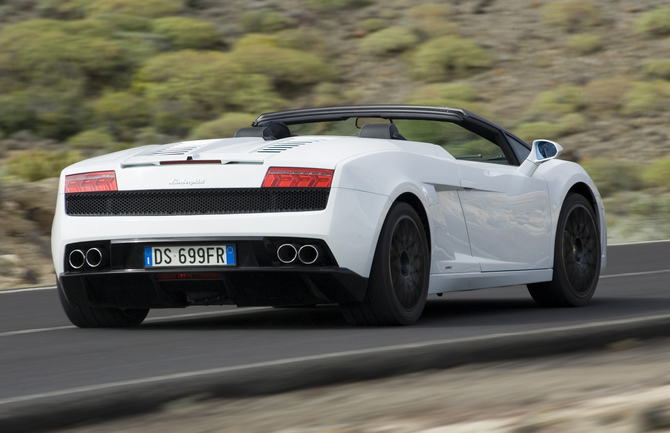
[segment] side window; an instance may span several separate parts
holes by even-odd
[[[442,147],[457,159],[461,159],[491,163],[509,164],[503,150],[495,143],[454,123],[424,120],[417,120],[395,119],[394,121],[400,132],[407,140],[433,143]]]
[[[507,141],[508,140],[520,163],[521,163],[527,158],[530,153],[530,149],[526,145],[515,138],[506,134]]]

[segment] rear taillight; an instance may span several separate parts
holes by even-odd
[[[331,187],[334,170],[326,169],[300,168],[292,167],[272,167],[267,171],[262,187],[274,187],[285,188],[289,187],[302,188],[327,188]]]
[[[66,175],[65,182],[65,193],[97,192],[100,191],[118,191],[115,173],[114,171],[100,171],[71,175]]]

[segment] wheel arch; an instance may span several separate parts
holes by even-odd
[[[395,204],[401,202],[405,203],[411,206],[417,213],[422,223],[426,236],[429,248],[429,251],[432,250],[431,245],[431,234],[430,225],[427,212],[421,200],[414,194],[410,192],[405,192],[396,198],[396,200],[392,203]]]

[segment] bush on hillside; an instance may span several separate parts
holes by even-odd
[[[544,5],[542,9],[542,15],[543,21],[549,25],[564,28],[569,31],[574,31],[585,28],[593,27],[601,22],[601,15],[600,8],[591,0],[554,0]]]
[[[600,50],[603,46],[603,40],[599,35],[591,34],[578,34],[570,37],[566,43],[567,50],[578,55],[584,55],[593,53]]]
[[[184,8],[184,0],[143,0],[139,2],[135,0],[93,0],[87,10],[87,16],[135,16],[145,18],[156,18],[175,14]]]
[[[357,23],[357,28],[366,32],[374,32],[378,31],[387,27],[387,21],[380,18],[370,18],[362,20]]]
[[[636,19],[633,24],[633,32],[650,36],[657,36],[661,37],[670,35],[670,6],[660,6],[644,14]]]
[[[91,4],[91,0],[37,0],[36,9],[42,16],[49,17],[56,17],[60,19],[77,19],[85,17],[87,7]]]
[[[493,64],[493,59],[489,51],[473,42],[458,36],[451,35],[433,39],[419,46],[412,58],[413,73],[419,79],[430,82],[445,81],[468,76],[480,71],[490,68]]]
[[[281,12],[273,9],[265,8],[246,11],[240,16],[240,23],[241,25],[247,33],[270,33],[286,29],[290,24],[288,18]]]
[[[549,116],[552,118],[563,115],[580,111],[584,106],[585,103],[581,87],[570,85],[561,85],[552,90],[541,92],[535,99],[530,108],[530,112],[535,116],[544,117]]]
[[[514,129],[514,133],[525,141],[530,142],[537,139],[555,139],[561,136],[561,128],[558,124],[548,121],[538,121],[536,122],[531,122],[523,123]]]
[[[593,180],[602,196],[606,197],[622,191],[636,191],[644,188],[644,182],[642,178],[642,174],[644,170],[644,165],[628,161],[599,158],[595,158],[582,161],[580,163]]]
[[[583,88],[583,101],[587,108],[589,115],[603,116],[619,109],[623,103],[623,96],[632,86],[632,81],[629,77],[621,76],[614,76],[606,78],[599,78],[589,81]]]
[[[167,39],[176,49],[204,49],[213,47],[222,42],[222,35],[212,23],[190,18],[175,16],[171,17],[158,18],[152,21],[152,28],[154,33]]]
[[[189,139],[207,139],[233,137],[237,130],[244,127],[249,127],[256,117],[254,114],[242,113],[227,113],[218,118],[218,119],[203,123],[194,128],[189,136]]]
[[[665,111],[670,103],[670,82],[663,80],[657,80],[650,82],[634,82],[631,89],[623,95],[623,104],[620,110],[623,114],[639,116],[656,116],[658,111]]]
[[[652,162],[651,167],[644,170],[642,177],[649,184],[661,187],[665,189],[670,189],[670,155]]]
[[[70,137],[66,140],[66,144],[70,147],[80,149],[112,149],[118,145],[113,136],[101,130],[86,130]]]
[[[63,151],[53,152],[42,150],[31,150],[18,154],[9,159],[6,165],[7,173],[22,180],[32,182],[47,178],[58,177],[63,168],[76,162],[82,159],[81,155],[77,152],[71,151]]]
[[[213,52],[201,52],[188,50],[164,54],[150,58],[137,74],[134,86],[138,91],[143,91],[154,117],[154,125],[162,132],[174,135],[174,131],[169,131],[170,119],[184,123],[191,119],[197,122],[212,120],[222,112],[247,110],[251,112],[271,111],[282,107],[285,103],[276,93],[269,78],[248,70],[227,53]],[[188,126],[184,124],[179,129]]]
[[[419,41],[418,37],[411,28],[399,26],[395,26],[386,28],[365,36],[360,42],[360,48],[365,52],[377,55],[386,55],[399,53],[415,46]]]
[[[148,125],[149,121],[149,111],[143,98],[135,94],[124,91],[120,92],[108,92],[93,102],[92,107],[95,118],[96,125],[120,139],[126,141],[132,139],[132,129]]]
[[[278,89],[287,86],[294,88],[326,81],[333,81],[338,75],[333,65],[325,61],[317,55],[282,47],[266,45],[237,45],[229,54],[232,62],[241,67],[249,73],[262,75],[270,78]]]
[[[372,0],[304,0],[305,5],[309,8],[317,10],[334,10],[341,9],[349,7],[359,7],[366,6],[374,2]]]
[[[658,78],[668,80],[670,80],[670,59],[652,59],[644,62],[642,66],[642,70],[645,75],[650,78]]]

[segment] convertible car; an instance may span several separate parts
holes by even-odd
[[[197,305],[290,306],[337,304],[348,322],[358,325],[409,325],[420,319],[428,294],[523,284],[537,303],[544,307],[583,306],[593,297],[606,256],[606,228],[602,200],[592,180],[578,164],[557,159],[563,149],[553,141],[537,140],[530,145],[493,123],[464,109],[422,106],[382,105],[298,109],[264,114],[231,137],[134,148],[76,163],[62,171],[52,235],[52,249],[60,298],[67,317],[78,327],[127,327],[140,325],[150,309]]]

